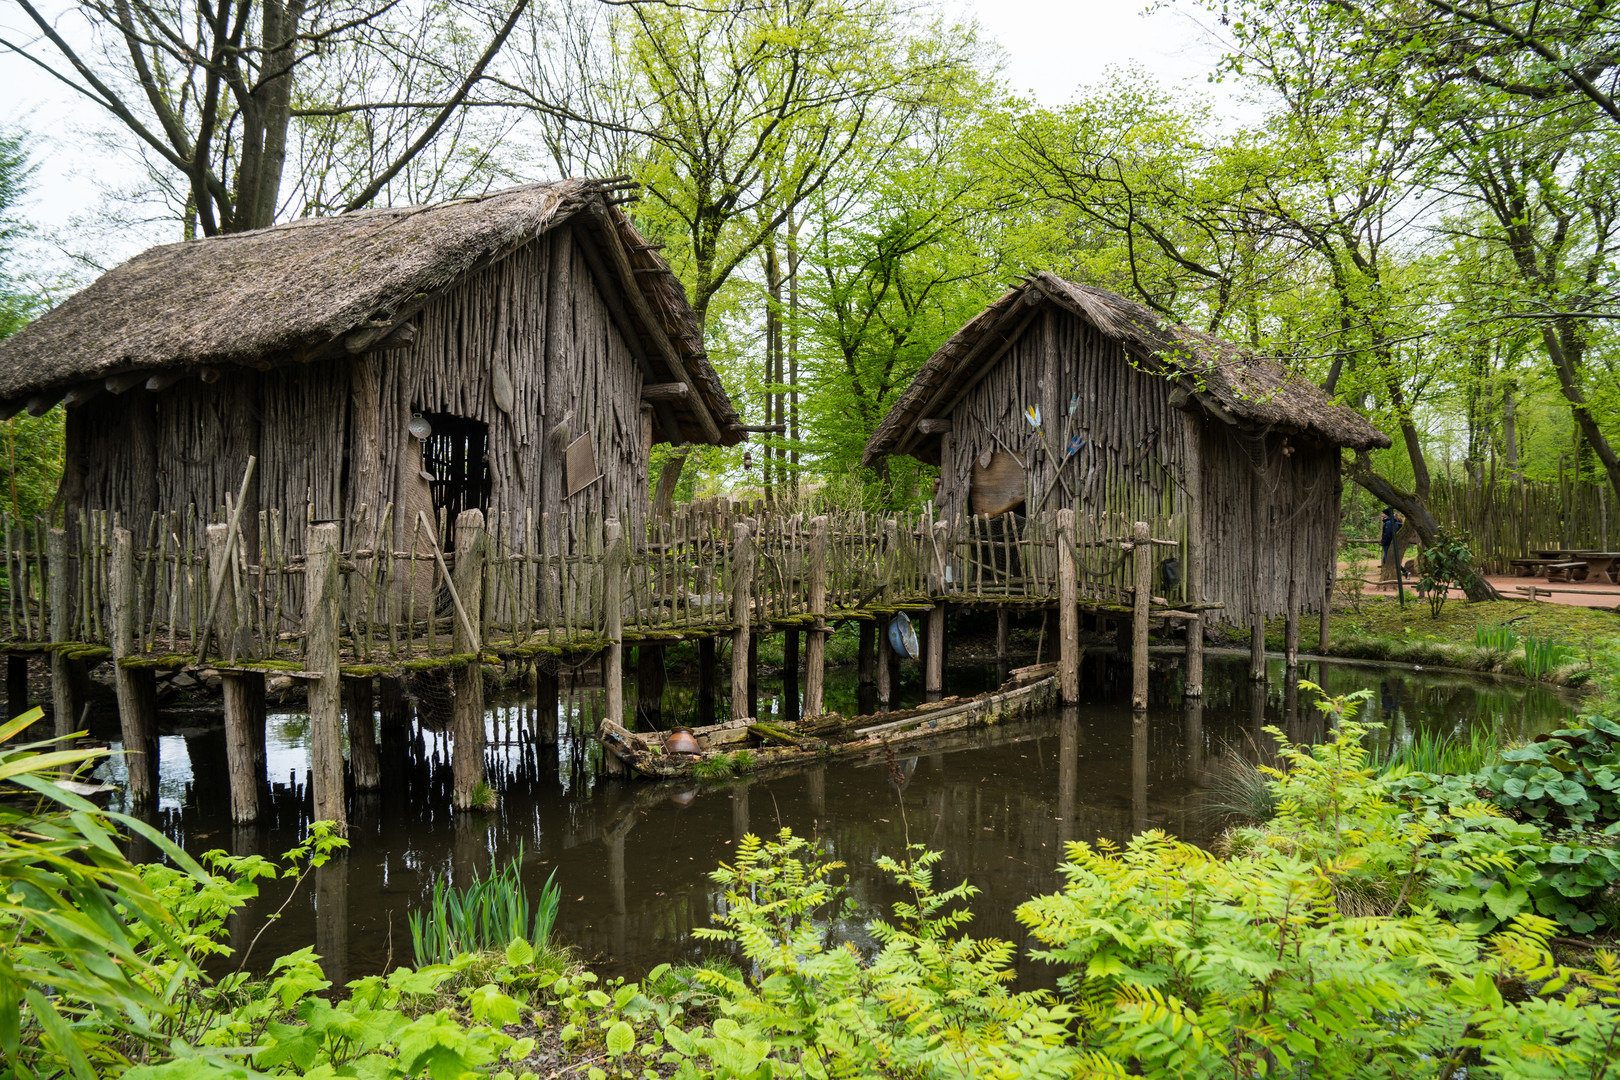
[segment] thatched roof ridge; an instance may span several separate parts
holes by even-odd
[[[740,422],[703,350],[695,318],[679,282],[594,180],[573,179],[529,185],[425,206],[368,210],[156,247],[120,265],[0,345],[0,400],[9,415],[35,394],[48,401],[68,387],[89,387],[112,376],[221,365],[280,365],[343,355],[349,334],[395,324],[431,296],[579,214],[599,241],[615,245],[621,289],[641,293],[660,325],[643,335],[668,340],[676,355],[661,357],[668,381],[691,381],[697,402],[682,403],[680,425],[689,439],[702,429],[694,410],[705,407],[725,443],[741,439]]]
[[[1041,271],[1007,292],[965,325],[927,360],[868,441],[862,461],[869,465],[887,454],[909,450],[919,421],[977,375],[1034,306],[1049,302],[1087,321],[1125,345],[1133,360],[1145,370],[1169,375],[1206,410],[1246,427],[1307,435],[1333,445],[1362,449],[1389,447],[1390,439],[1354,410],[1335,404],[1319,386],[1271,359],[1251,354],[1236,344],[1180,325],[1168,323],[1150,308],[1102,288],[1068,281]]]

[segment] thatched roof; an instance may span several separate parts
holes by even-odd
[[[641,351],[658,368],[655,381],[688,383],[692,392],[672,405],[679,436],[689,441],[735,443],[743,437],[738,417],[703,350],[701,335],[681,284],[610,199],[603,183],[578,179],[528,185],[427,206],[369,210],[156,247],[122,264],[0,345],[0,411],[7,417],[26,404],[35,412],[67,394],[71,403],[124,376],[235,365],[274,366],[348,355],[367,334],[377,337],[404,321],[431,297],[567,220],[590,231],[605,273],[616,280]]]
[[[1097,287],[1068,281],[1042,271],[1002,296],[953,335],[922,367],[869,440],[862,460],[869,465],[884,455],[916,449],[918,423],[984,372],[1033,306],[1050,303],[1090,323],[1124,344],[1133,361],[1144,370],[1173,377],[1189,399],[1213,414],[1250,429],[1306,435],[1330,444],[1360,449],[1389,447],[1391,440],[1358,413],[1336,403],[1316,384],[1270,359],[1253,355],[1233,343],[1180,325],[1168,324],[1147,306]]]

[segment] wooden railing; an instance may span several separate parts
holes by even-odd
[[[497,511],[449,528],[422,515],[396,529],[394,508],[343,523],[337,562],[342,584],[336,591],[341,653],[345,666],[420,667],[454,656],[458,620],[486,653],[508,657],[598,649],[611,635],[625,641],[724,633],[737,626],[739,568],[748,561],[746,607],[755,630],[929,606],[939,602],[1038,603],[1058,598],[1057,533],[1052,516],[937,522],[922,514],[743,515],[730,507],[703,506],[679,511],[638,538],[613,538],[614,524],[597,518],[565,519],[544,513]],[[297,668],[305,656],[306,514],[271,510],[237,518],[225,506],[205,521],[193,512],[159,512],[133,530],[107,512],[86,511],[64,528],[0,516],[5,553],[0,630],[10,648],[51,647],[85,659],[111,654],[118,624],[128,627],[128,644],[117,648],[125,666],[181,667],[202,662]],[[1129,523],[1082,516],[1076,520],[1077,598],[1084,604],[1125,609],[1133,602],[1136,570],[1120,546],[1130,535]],[[461,596],[453,583],[453,568],[471,557],[482,561],[482,596]],[[1152,522],[1153,535],[1181,540],[1179,522]],[[1180,603],[1179,591],[1157,588],[1156,605]],[[131,561],[128,574],[114,573],[115,556]],[[620,626],[610,627],[609,610],[617,608]]]

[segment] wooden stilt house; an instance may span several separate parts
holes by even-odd
[[[64,506],[114,511],[140,531],[154,510],[215,513],[241,482],[249,455],[259,461],[243,517],[249,530],[261,506],[346,521],[393,504],[400,531],[422,509],[441,522],[468,508],[550,511],[555,518],[618,515],[630,536],[644,515],[650,446],[656,441],[732,444],[744,437],[736,414],[704,352],[698,326],[679,283],[598,182],[567,179],[432,205],[365,211],[154,248],[112,271],[0,345],[0,416],[67,404]]]
[[[943,518],[1038,513],[1072,505],[1080,517],[1113,522],[1115,535],[1128,535],[1132,520],[1156,521],[1201,562],[1202,600],[1222,602],[1209,619],[1234,622],[1321,609],[1329,597],[1336,563],[1341,489],[1340,450],[1388,447],[1390,440],[1358,413],[1333,403],[1317,385],[1279,365],[1212,336],[1169,324],[1151,309],[1103,289],[1038,273],[1007,293],[961,329],[927,361],[870,439],[863,459],[869,465],[890,454],[907,454],[941,469],[935,501]]]

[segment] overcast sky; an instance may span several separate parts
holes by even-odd
[[[1209,85],[1207,81],[1221,48],[1205,29],[1206,13],[1184,0],[1146,15],[1137,0],[946,0],[977,19],[1004,51],[1004,76],[1012,91],[1032,95],[1047,105],[1070,101],[1078,87],[1098,81],[1105,67],[1138,62],[1172,88],[1211,96],[1226,112],[1237,108],[1231,88]],[[95,211],[101,186],[135,175],[133,161],[94,145],[83,136],[84,129],[101,121],[93,106],[15,55],[0,54],[1,124],[17,125],[34,134],[38,171],[26,214],[46,231],[59,230]],[[168,237],[162,231],[102,238],[113,263]],[[0,4],[0,24],[15,33],[26,18],[15,6]]]

